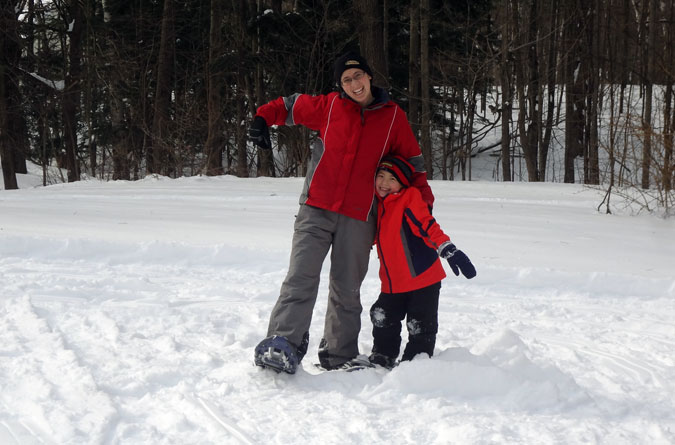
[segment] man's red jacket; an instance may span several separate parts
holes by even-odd
[[[399,106],[389,99],[388,94],[380,88],[372,87],[375,100],[370,106],[363,108],[345,95],[335,92],[325,95],[313,96],[301,94],[276,99],[258,108],[256,115],[264,118],[268,125],[291,125],[300,124],[319,132],[319,139],[312,148],[312,156],[300,201],[306,204],[336,212],[366,222],[373,201],[375,172],[381,158],[389,154],[396,154],[408,160],[416,168],[411,183],[420,190],[425,201],[432,206],[434,198],[427,181],[421,151],[403,111]]]
[[[381,290],[385,293],[400,293],[420,289],[441,281],[446,275],[440,260],[438,252],[439,246],[450,239],[442,230],[431,214],[419,191],[414,188],[404,188],[398,193],[388,195],[383,199],[378,196],[378,217],[376,237],[377,250],[380,263]]]

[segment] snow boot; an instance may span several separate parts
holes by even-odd
[[[381,366],[389,370],[393,369],[396,365],[396,362],[394,358],[385,355],[380,353],[374,352],[369,357],[369,362],[373,365]]]
[[[283,372],[294,375],[300,362],[296,348],[283,336],[278,336],[274,335],[265,339],[258,344],[255,349],[254,358],[255,365],[272,370],[278,373]]]
[[[317,364],[316,366],[320,369],[327,371],[344,371],[349,372],[366,369],[367,368],[373,368],[374,366],[368,359],[365,355],[359,355],[339,365],[326,366],[325,364]]]

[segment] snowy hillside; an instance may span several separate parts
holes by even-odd
[[[26,188],[0,192],[0,444],[376,444],[470,444],[493,443],[552,444],[674,444],[675,432],[675,220],[596,213],[599,194],[580,185],[432,181],[437,200],[433,213],[443,228],[476,265],[479,277],[471,281],[449,274],[441,289],[440,327],[435,356],[405,363],[390,372],[380,369],[319,374],[313,365],[322,331],[327,291],[324,273],[312,324],[310,350],[297,375],[277,375],[252,366],[253,348],[262,337],[287,266],[293,222],[302,179],[152,178],[136,182],[84,182]],[[377,257],[372,253],[370,270],[362,289],[364,310],[360,346],[362,354],[370,352],[371,336],[367,310],[378,296]]]

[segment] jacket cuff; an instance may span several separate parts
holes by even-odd
[[[444,257],[442,255],[443,250],[447,247],[449,246],[453,246],[454,248],[454,244],[450,241],[446,241],[439,246],[437,250],[439,256],[446,258],[451,257],[454,252],[456,251],[456,246],[453,250],[451,247],[449,254]]]

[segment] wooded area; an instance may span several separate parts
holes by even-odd
[[[370,61],[376,85],[388,87],[393,99],[403,106],[421,144],[430,178],[471,180],[473,155],[489,150],[495,157],[494,179],[624,184],[672,191],[673,169],[675,8],[672,1],[648,0],[363,0],[359,1],[213,0],[1,0],[0,35],[0,155],[6,190],[17,188],[16,173],[25,172],[27,159],[45,167],[54,163],[68,171],[68,182],[87,177],[135,180],[150,174],[170,175],[303,176],[314,134],[303,127],[284,127],[274,131],[275,151],[261,151],[246,141],[246,129],[258,105],[279,96],[298,92],[316,94],[335,90],[331,64],[344,50],[357,49]],[[563,177],[555,177],[549,154],[555,145],[564,151]],[[515,160],[523,161],[527,171],[519,173]]]

